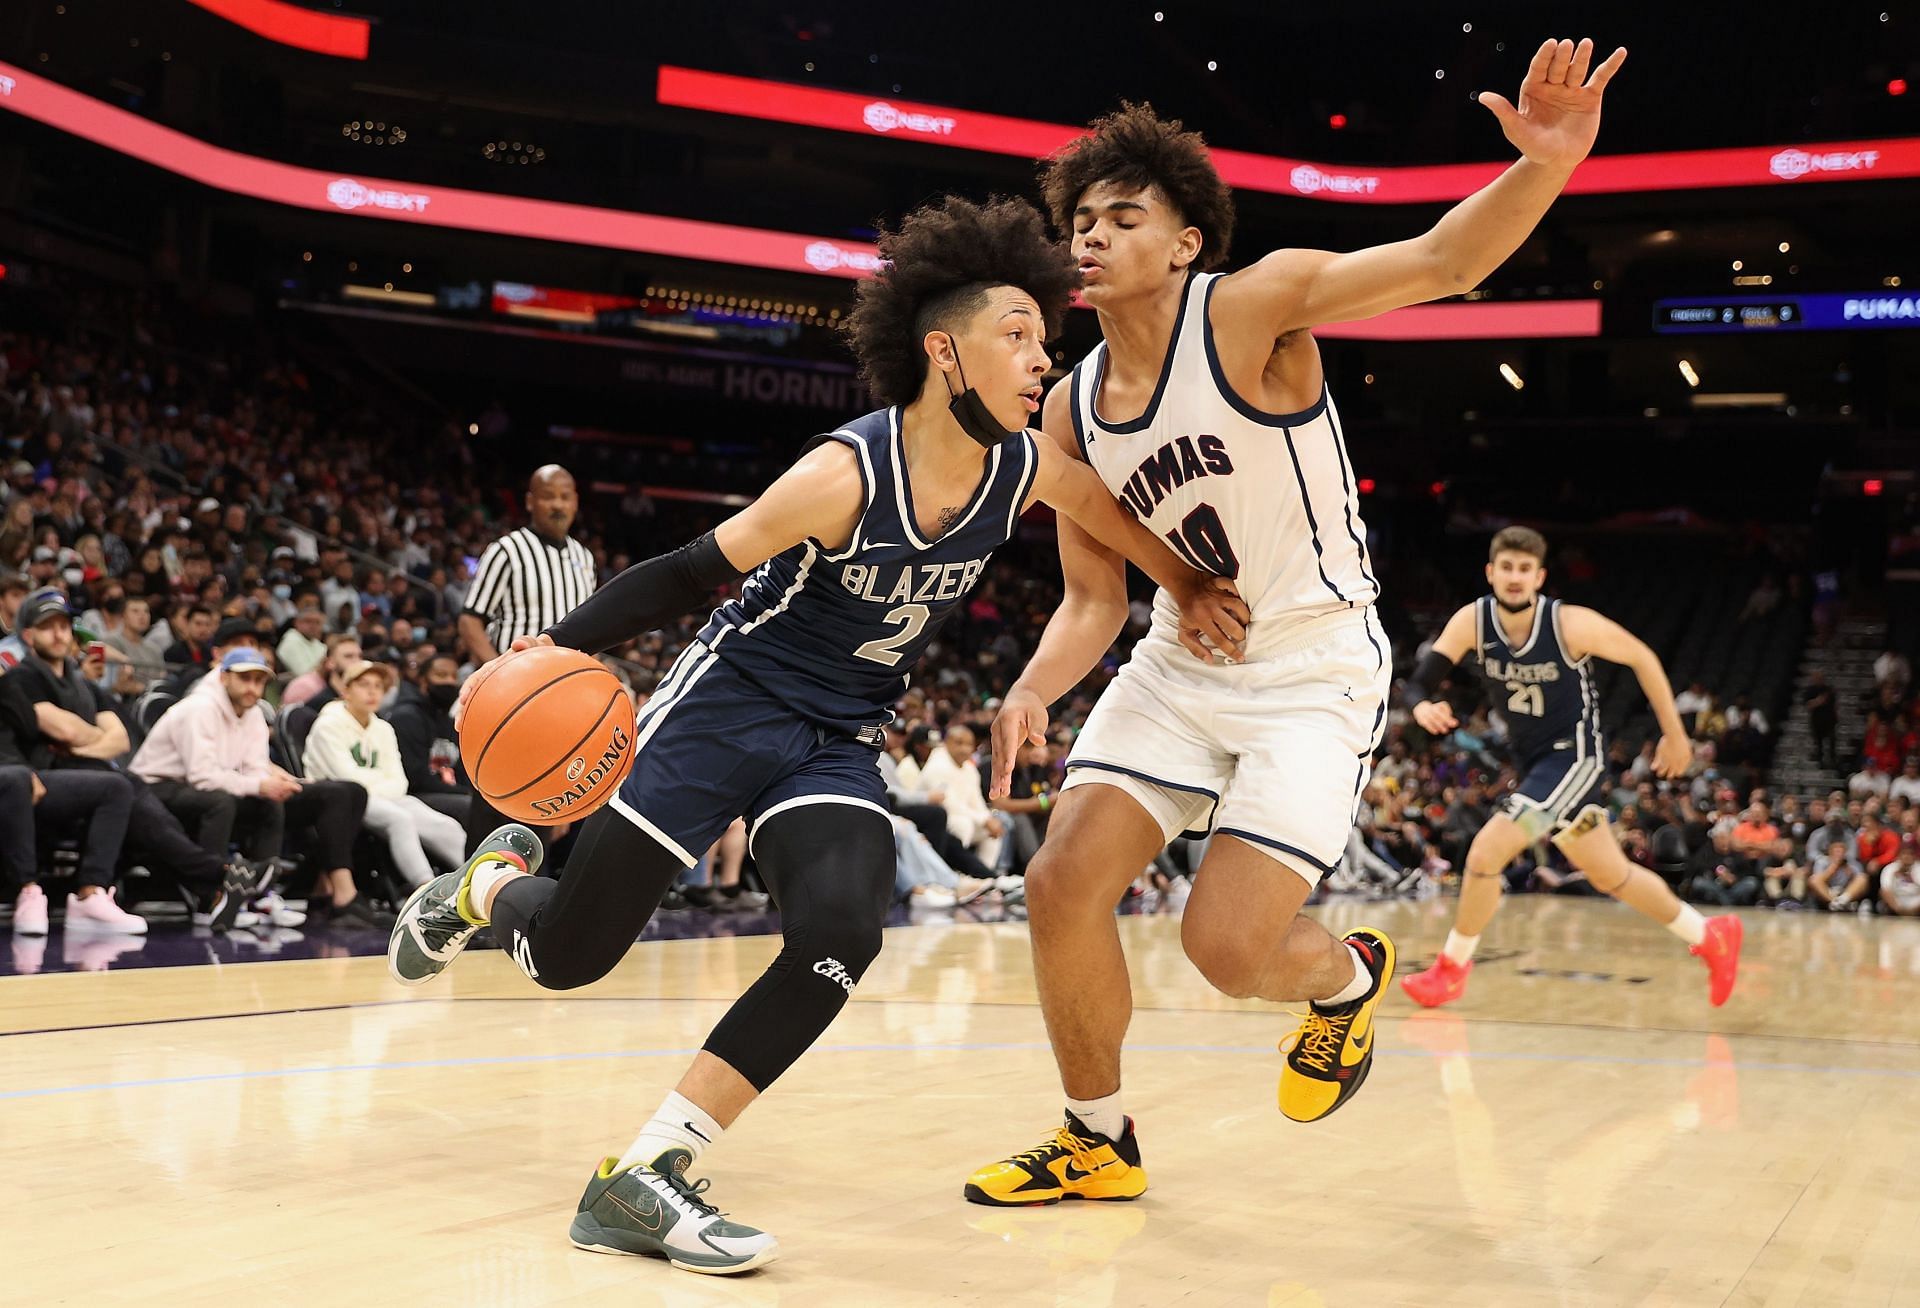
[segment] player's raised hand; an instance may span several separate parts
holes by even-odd
[[[1597,136],[1603,90],[1627,58],[1627,50],[1622,46],[1589,72],[1594,49],[1592,39],[1584,38],[1577,45],[1570,40],[1545,40],[1533,58],[1519,92],[1518,106],[1496,93],[1482,92],[1475,98],[1497,117],[1508,140],[1532,163],[1570,170],[1589,155]]]
[[[1031,691],[1017,686],[1009,691],[991,727],[992,753],[992,772],[988,798],[1003,799],[1009,794],[1012,772],[1020,750],[1024,745],[1045,743],[1048,720],[1047,706]]]
[[[1180,610],[1179,640],[1188,650],[1204,662],[1214,663],[1216,650],[1236,662],[1244,659],[1244,641],[1251,619],[1250,610],[1229,578],[1197,573],[1198,582],[1192,589],[1176,597]]]
[[[1424,729],[1435,736],[1447,735],[1458,727],[1458,720],[1448,703],[1440,700],[1429,700],[1417,704],[1412,710],[1413,719]]]
[[[1692,744],[1684,735],[1664,734],[1658,743],[1654,763],[1654,772],[1663,779],[1671,779],[1684,776],[1691,765],[1693,756]]]

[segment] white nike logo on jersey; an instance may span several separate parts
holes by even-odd
[[[860,548],[863,552],[873,550],[904,547],[904,542],[878,542],[869,540],[862,542]]]

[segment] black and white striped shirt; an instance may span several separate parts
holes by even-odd
[[[503,653],[517,637],[537,635],[570,613],[596,590],[594,557],[584,544],[570,537],[561,544],[551,544],[530,528],[520,528],[498,539],[484,550],[464,608],[485,622],[489,641]]]

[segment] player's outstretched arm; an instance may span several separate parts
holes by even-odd
[[[1417,723],[1424,729],[1437,736],[1453,731],[1459,724],[1450,703],[1434,696],[1439,684],[1473,645],[1474,633],[1473,605],[1459,608],[1451,617],[1440,635],[1403,685],[1403,700]]]
[[[1588,608],[1562,604],[1558,610],[1566,655],[1576,660],[1592,655],[1631,668],[1663,732],[1655,757],[1655,772],[1664,779],[1684,775],[1692,760],[1692,746],[1676,706],[1670,682],[1657,655],[1645,643],[1617,623]]]
[[[1034,483],[1033,498],[1046,502],[1088,534],[1094,542],[1123,556],[1169,592],[1181,609],[1180,641],[1197,657],[1212,663],[1212,647],[1237,660],[1244,656],[1243,644],[1250,613],[1231,581],[1190,566],[1120,506],[1096,473],[1084,462],[1066,452],[1055,439],[1043,433],[1037,444],[1041,464]]]
[[[759,566],[762,562],[809,538],[838,549],[849,540],[865,503],[855,453],[839,441],[827,441],[809,451],[749,506],[706,535],[672,552],[634,565],[613,579],[544,634],[560,645],[596,654],[681,617],[708,599],[714,589]]]
[[[1355,320],[1471,290],[1509,258],[1527,238],[1595,143],[1603,90],[1626,59],[1626,49],[1618,48],[1598,67],[1591,67],[1593,41],[1546,40],[1535,53],[1515,104],[1490,91],[1476,98],[1495,115],[1508,139],[1524,156],[1491,184],[1454,206],[1429,232],[1412,239],[1342,254],[1316,250],[1282,249],[1222,281],[1212,306],[1216,327],[1270,332],[1274,336],[1327,323]]]

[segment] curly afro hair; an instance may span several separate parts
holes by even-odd
[[[1075,139],[1045,163],[1041,175],[1042,192],[1055,228],[1064,235],[1073,231],[1074,211],[1089,188],[1108,182],[1133,191],[1154,187],[1165,196],[1185,224],[1198,229],[1202,244],[1196,262],[1201,271],[1213,271],[1226,262],[1236,217],[1231,193],[1211,162],[1206,144],[1200,133],[1185,130],[1180,120],[1162,120],[1149,105],[1122,101],[1122,108],[1092,122],[1089,134]]]
[[[856,304],[844,327],[864,380],[882,405],[907,404],[917,398],[925,381],[927,359],[921,343],[927,331],[953,325],[978,308],[990,288],[1009,285],[1023,290],[1038,303],[1049,337],[1057,331],[1081,279],[1069,250],[1049,238],[1041,215],[1025,200],[995,198],[983,206],[950,195],[909,214],[896,231],[881,231],[878,251],[885,262],[880,273],[856,286]]]

